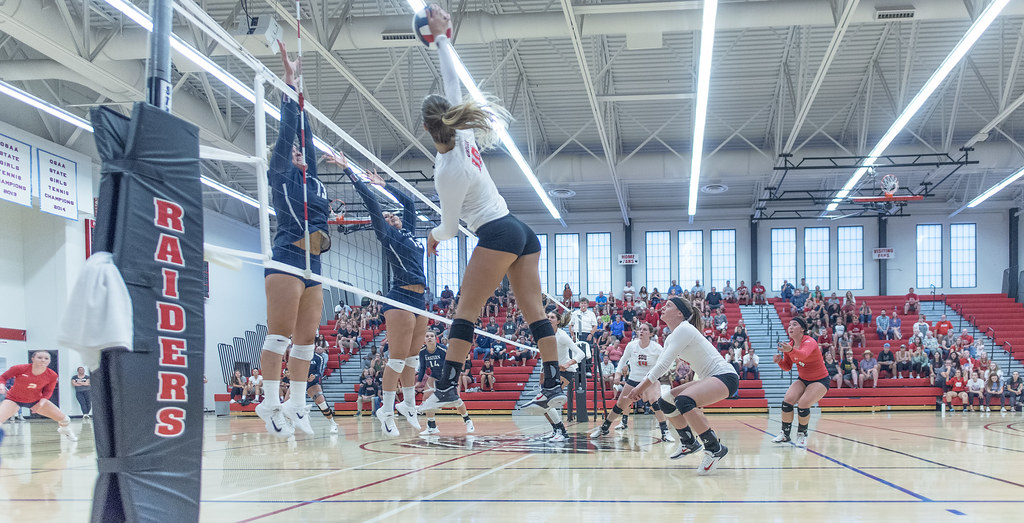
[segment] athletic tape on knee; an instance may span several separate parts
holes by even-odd
[[[397,373],[401,374],[404,369],[406,365],[406,360],[402,359],[389,358],[389,359],[386,365]]]
[[[622,415],[623,411],[617,404],[613,406],[612,411],[614,413],[620,415]]]
[[[404,360],[405,362],[405,366],[413,370],[413,372],[418,372],[419,362],[419,356],[410,356]]]
[[[691,397],[684,395],[680,395],[675,400],[675,404],[680,414],[684,414],[698,407],[696,403]]]
[[[311,345],[293,345],[291,352],[291,357],[306,361],[311,360],[314,353],[314,345],[310,344]]]
[[[797,409],[798,413],[798,417],[809,417],[811,412],[811,408],[799,408]]]
[[[551,337],[555,336],[555,332],[549,320],[544,319],[536,321],[530,324],[529,328],[533,336],[535,342],[547,337]]]
[[[784,401],[782,402],[782,406],[781,408],[782,412],[793,412],[795,406]]]
[[[472,343],[473,339],[474,329],[473,323],[467,320],[457,318],[452,321],[449,331],[449,339],[452,340],[456,339]]]
[[[657,404],[666,417],[674,417],[679,415],[679,414],[674,404],[663,397],[658,400]]]
[[[280,335],[267,335],[263,344],[262,350],[271,352],[276,354],[283,355],[285,352],[290,341],[288,338]]]

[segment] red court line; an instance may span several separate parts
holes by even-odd
[[[831,422],[853,425],[862,427],[888,431],[946,441],[995,449],[1013,452],[1024,453],[1024,450],[1015,449],[960,440],[949,438],[894,429],[886,427],[882,427],[846,421],[842,421],[830,418],[822,418],[825,420]]]
[[[240,523],[245,523],[261,519],[335,497],[373,486],[433,468],[455,461],[490,451],[491,449],[486,449],[472,453],[467,454],[413,470],[409,471],[386,478],[317,498],[260,515],[238,521]]]

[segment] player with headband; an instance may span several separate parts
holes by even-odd
[[[287,366],[291,382],[306,383],[314,348],[314,340],[321,317],[323,295],[320,283],[293,273],[269,268],[265,270],[265,288],[267,300],[267,335],[261,351],[261,371],[265,377],[265,400],[256,407],[256,413],[264,422],[268,432],[283,439],[291,436],[296,428],[308,434],[313,434],[304,394],[293,394],[284,404],[280,402],[280,380],[275,378],[281,375],[282,358],[288,347],[290,337],[293,344]],[[325,187],[317,177],[317,158],[308,119],[304,119],[304,148],[293,146],[298,133],[299,104],[286,95],[282,95],[280,128],[267,175],[277,213],[277,230],[274,237],[272,259],[295,268],[296,273],[306,269],[307,250],[310,272],[319,275],[321,268],[320,254],[330,248],[328,229],[329,202]],[[284,82],[294,89],[301,70],[301,59],[289,60],[284,43],[279,43],[284,69]]]
[[[775,443],[787,443],[791,441],[790,434],[792,426],[794,405],[798,413],[799,422],[795,446],[806,447],[809,420],[812,406],[825,396],[830,386],[831,379],[817,343],[814,338],[806,334],[808,327],[807,321],[801,317],[795,317],[790,321],[787,331],[791,341],[779,345],[780,354],[776,354],[773,359],[783,371],[791,371],[795,365],[798,371],[798,380],[793,382],[785,394],[782,404],[782,432],[771,441]]]
[[[658,386],[659,379],[680,358],[689,363],[699,379],[676,387],[659,400],[662,409],[680,435],[680,449],[670,458],[675,459],[694,453],[703,446],[706,455],[697,471],[698,475],[708,475],[728,452],[728,448],[722,444],[710,426],[707,418],[699,408],[726,399],[737,392],[739,384],[738,374],[702,334],[702,319],[686,298],[670,297],[661,313],[661,318],[672,332],[665,338],[665,349],[654,366],[637,386],[628,395],[632,402],[642,396],[647,389]],[[694,436],[695,431],[699,436],[699,441]]]
[[[421,411],[457,403],[460,399],[454,382],[460,374],[473,341],[474,325],[487,299],[506,274],[543,359],[541,393],[529,403],[542,409],[559,408],[567,401],[560,382],[555,330],[545,317],[538,266],[541,247],[538,237],[529,227],[509,213],[506,203],[491,178],[479,152],[497,143],[496,126],[503,125],[492,118],[507,117],[507,111],[495,105],[483,105],[473,100],[463,101],[451,44],[445,35],[450,27],[450,16],[435,3],[427,8],[429,27],[438,45],[445,96],[429,95],[424,99],[421,109],[425,128],[431,136],[438,153],[435,159],[435,187],[440,198],[441,222],[428,236],[428,252],[435,256],[438,243],[456,236],[461,218],[478,238],[478,243],[466,268],[461,285],[461,295],[449,333],[449,347],[444,368],[437,380],[437,391],[420,406]]]
[[[426,309],[424,294],[426,279],[422,260],[424,248],[415,238],[417,215],[414,201],[408,194],[389,186],[377,173],[364,173],[370,183],[381,187],[396,198],[403,209],[401,216],[383,211],[377,198],[362,179],[350,169],[344,156],[328,157],[327,162],[342,167],[366,205],[372,225],[392,274],[392,286],[386,297],[416,310]],[[385,303],[381,307],[387,327],[389,354],[382,382],[383,391],[382,406],[376,413],[385,436],[396,437],[400,434],[394,419],[395,401],[400,377],[404,401],[396,406],[414,428],[421,429],[416,412],[414,384],[419,357],[418,352],[428,326],[428,318]]]
[[[620,380],[624,369],[628,366],[630,375],[625,384],[618,400],[606,417],[601,426],[594,430],[590,436],[595,439],[609,434],[609,430],[612,424],[621,416],[621,422],[615,429],[624,431],[627,427],[628,414],[624,412],[635,400],[628,400],[629,393],[639,384],[639,380],[646,376],[653,363],[658,360],[664,349],[661,345],[652,339],[652,327],[646,323],[641,323],[638,329],[638,338],[629,342],[625,348],[616,368],[615,378]],[[648,388],[640,398],[651,403],[651,407],[658,421],[662,440],[668,442],[673,441],[668,429],[667,420],[658,401],[661,395],[660,382],[657,388]]]
[[[585,359],[585,352],[581,350],[564,329],[568,324],[571,318],[568,313],[560,317],[555,311],[547,312],[547,319],[555,330],[555,336],[557,344],[558,362],[561,378],[564,383],[570,384],[575,383],[575,377],[579,368],[578,363]],[[552,432],[544,438],[552,442],[563,442],[568,440],[568,434],[561,417],[561,408],[549,408],[545,410],[532,403],[523,409],[526,413],[537,414],[543,414],[552,426]]]
[[[424,399],[428,398],[434,393],[436,380],[434,376],[440,375],[444,366],[446,354],[446,349],[437,343],[437,334],[429,329],[425,334],[425,342],[419,353],[419,369],[416,379],[417,383],[423,383],[423,391]],[[440,434],[435,418],[436,410],[430,410],[426,412],[428,427],[420,432],[421,436]],[[475,427],[464,404],[461,400],[454,405],[462,417],[468,433],[474,433]],[[431,376],[425,376],[429,370]]]

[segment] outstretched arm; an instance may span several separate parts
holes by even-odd
[[[451,26],[451,16],[436,4],[431,4],[427,9],[428,22],[438,48],[440,67],[444,86],[445,96],[451,105],[456,105],[462,102],[461,85],[457,75],[453,48],[446,35]]]

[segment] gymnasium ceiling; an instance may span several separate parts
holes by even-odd
[[[550,0],[455,0],[443,3],[457,21],[455,47],[482,89],[499,97],[517,118],[509,130],[546,189],[572,189],[576,195],[558,202],[569,225],[587,212],[604,211],[607,221],[666,212],[683,219],[687,194],[702,2],[694,1],[629,2]],[[729,186],[722,194],[701,194],[697,217],[750,217],[767,187],[779,185],[779,153],[791,153],[793,158],[866,155],[966,31],[987,0],[858,0],[846,25],[838,22],[851,0],[722,0],[718,13],[702,183]],[[342,128],[430,195],[431,144],[418,119],[419,100],[438,89],[436,54],[399,35],[409,32],[409,7],[400,0],[302,0],[307,98]],[[886,152],[897,154],[946,154],[959,159],[959,150],[987,125],[996,124],[969,158],[980,163],[959,168],[930,165],[890,170],[915,192],[923,181],[935,184],[927,205],[952,211],[1024,164],[1024,110],[1006,111],[1024,99],[1024,1],[1013,0]],[[0,78],[82,116],[92,104],[129,103],[144,97],[145,32],[103,0],[7,0],[0,8]],[[207,74],[175,62],[175,111],[202,126],[205,144],[252,154],[252,105]],[[513,211],[543,221],[545,208],[511,162],[494,152],[487,161]],[[290,36],[294,32],[286,17],[295,7],[272,0],[208,0],[200,4],[222,26],[232,31],[244,7],[250,16],[275,15]],[[91,137],[35,111],[3,101],[10,121],[78,149],[90,150]],[[210,54],[214,61],[247,83],[254,74],[177,13],[174,32]],[[790,171],[781,187],[793,196],[799,191],[839,188],[853,170]],[[204,173],[248,194],[256,195],[255,174],[228,164],[205,162]],[[253,220],[246,207],[211,190],[207,204],[220,211]],[[274,71],[280,71],[279,59],[253,40],[243,43]],[[1022,197],[1020,188],[1011,187],[985,205],[1005,207]],[[908,8],[912,16],[888,21],[875,19],[893,7]],[[768,210],[815,205],[773,203]],[[868,176],[864,194],[878,192]],[[313,50],[312,39],[321,43],[323,54]],[[583,32],[573,35],[569,19]]]

